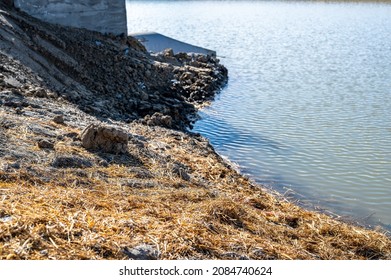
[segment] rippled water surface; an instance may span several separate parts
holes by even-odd
[[[129,32],[155,31],[191,43],[216,50],[229,70],[230,82],[211,106],[201,112],[202,119],[196,123],[194,130],[209,138],[219,153],[238,163],[243,171],[259,182],[274,188],[281,192],[291,189],[299,199],[343,216],[348,216],[368,224],[382,224],[390,229],[391,219],[391,5],[374,3],[330,3],[255,1],[128,1]]]

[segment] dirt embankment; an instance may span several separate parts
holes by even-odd
[[[185,132],[196,115],[196,106],[211,99],[227,79],[227,70],[214,59],[202,56],[174,55],[168,51],[151,57],[134,38],[111,37],[88,31],[45,24],[19,12],[0,6],[0,259],[291,259],[391,259],[391,241],[380,229],[373,231],[347,224],[324,215],[304,210],[264,190],[239,174],[216,154],[205,138]]]

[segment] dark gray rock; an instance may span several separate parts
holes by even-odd
[[[52,161],[51,165],[52,167],[61,168],[86,168],[91,167],[94,165],[93,164],[89,159],[83,158],[76,156],[58,156]]]
[[[171,116],[167,115],[166,115],[161,114],[163,113],[157,112],[152,115],[153,116],[147,115],[145,116],[143,122],[145,124],[151,126],[163,126],[161,127],[171,128],[173,125],[173,120]]]
[[[63,124],[65,123],[63,115],[57,115],[53,118],[53,122],[57,123],[58,124]]]
[[[38,135],[53,138],[57,137],[57,135],[52,127],[46,126],[45,127],[39,124],[32,123],[27,126],[27,127],[30,131]]]
[[[38,141],[37,144],[40,149],[53,149],[54,147],[54,143],[50,141],[43,139],[42,139]]]
[[[143,244],[137,246],[133,248],[124,248],[123,252],[131,259],[136,260],[157,260],[159,257],[160,253],[153,246],[145,244]]]
[[[1,165],[0,166],[0,171],[7,172],[9,172],[20,169],[21,167],[20,163],[19,162],[15,162],[13,163],[5,163]]]
[[[17,124],[11,120],[7,119],[0,119],[0,127],[5,129],[9,129],[15,127]]]
[[[172,168],[172,170],[173,174],[177,175],[177,176],[186,181],[188,181],[192,178],[190,176],[186,171],[186,169],[179,164],[174,164]]]
[[[45,89],[41,88],[34,88],[36,89],[32,89],[26,93],[28,94],[26,95],[40,98],[47,98],[48,96],[47,91]]]

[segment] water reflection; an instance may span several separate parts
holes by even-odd
[[[351,216],[372,224],[385,224],[391,229],[391,59],[391,5],[372,3],[337,3],[262,1],[150,1],[135,2],[129,1],[129,31],[134,32],[152,30],[194,44],[216,50],[229,70],[230,76],[229,84],[213,104],[202,112],[202,119],[196,123],[194,130],[209,138],[219,153],[240,164],[243,171],[259,182],[272,186],[282,192],[292,189],[302,201],[312,200],[313,204],[343,216]]]

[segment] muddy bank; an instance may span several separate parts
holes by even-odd
[[[216,153],[205,138],[185,132],[197,115],[197,107],[212,99],[227,80],[227,71],[215,58],[182,54],[175,56],[169,51],[151,57],[134,38],[111,37],[92,32],[46,24],[13,10],[0,8],[0,259],[358,259],[391,259],[391,240],[379,229],[372,231],[342,222],[321,214],[307,211],[288,202],[282,197],[270,193],[241,175]]]

